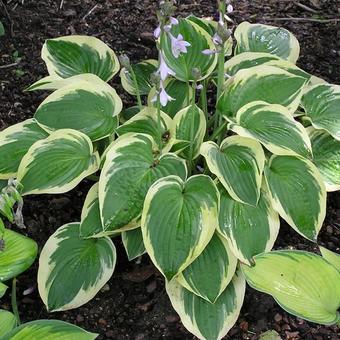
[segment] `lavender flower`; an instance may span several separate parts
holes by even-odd
[[[160,85],[160,92],[157,92],[155,96],[152,98],[151,102],[153,103],[157,102],[158,98],[158,94],[160,98],[160,102],[161,106],[165,107],[168,103],[169,102],[175,100],[175,99],[170,96],[166,91],[164,87],[163,82],[161,82]]]
[[[189,42],[185,41],[182,35],[180,34],[179,34],[176,39],[170,32],[169,35],[171,40],[172,48],[172,52],[175,58],[178,58],[181,52],[182,53],[187,53],[187,47],[192,45]]]
[[[215,33],[213,37],[213,41],[215,45],[222,45],[223,43],[223,42],[220,36],[216,33]]]
[[[163,107],[167,105],[168,103],[169,102],[175,100],[175,99],[168,95],[168,94],[163,86],[163,84],[161,84],[160,101],[160,103]]]
[[[175,72],[170,69],[167,65],[164,59],[162,52],[159,53],[160,57],[160,65],[158,71],[160,75],[162,81],[163,81],[170,75],[174,76],[175,74]]]
[[[178,25],[179,23],[177,19],[173,17],[170,17],[170,21],[172,25]]]
[[[158,39],[159,38],[161,33],[161,29],[160,25],[158,26],[157,27],[154,31],[154,33],[153,33],[155,38]]]
[[[216,50],[206,49],[202,51],[202,54],[210,56],[208,55],[211,55],[216,54],[217,52]]]

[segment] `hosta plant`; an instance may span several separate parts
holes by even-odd
[[[226,27],[233,8],[228,1],[218,1],[219,22],[195,17],[175,18],[173,1],[161,1],[158,14],[159,24],[154,33],[159,57],[131,64],[127,55],[118,59],[112,49],[94,37],[68,36],[47,40],[41,50],[49,75],[30,86],[28,90],[48,90],[52,91],[36,110],[34,117],[4,130],[0,135],[0,171],[0,178],[15,180],[17,189],[23,197],[35,194],[60,194],[72,190],[83,180],[93,181],[78,221],[61,226],[48,240],[40,253],[38,279],[39,293],[49,312],[77,308],[92,299],[113,275],[117,256],[114,243],[120,236],[130,261],[146,253],[164,276],[167,293],[184,326],[200,339],[221,339],[236,322],[244,299],[246,285],[271,295],[287,312],[313,322],[329,325],[339,322],[340,288],[339,255],[321,246],[322,256],[304,251],[282,249],[272,251],[282,219],[309,242],[316,243],[325,217],[327,192],[340,190],[340,87],[313,76],[296,66],[299,50],[298,40],[286,29],[244,22],[233,33]],[[124,106],[114,88],[108,83],[119,71],[123,88],[136,99],[136,105]]]

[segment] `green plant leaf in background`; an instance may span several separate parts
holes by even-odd
[[[148,95],[150,91],[153,86],[150,79],[152,74],[157,71],[158,64],[158,60],[149,59],[136,64],[132,64],[131,67],[136,77],[139,93],[141,95]],[[120,72],[120,76],[122,85],[125,91],[132,95],[137,95],[137,92],[135,86],[134,80],[131,72],[124,67]]]
[[[326,191],[335,191],[340,190],[340,141],[335,139],[324,130],[317,130],[312,127],[308,127],[307,130],[311,141],[313,153],[313,161],[316,166],[320,172],[326,187]]]
[[[116,262],[116,249],[110,238],[106,237],[95,239],[82,239],[79,235],[79,223],[71,223],[65,225],[60,228],[49,238],[41,252],[39,260],[38,279],[38,285],[40,296],[47,308],[50,312],[73,309],[78,307],[86,303],[94,297],[112,276]]]
[[[33,119],[27,119],[27,120],[9,127],[6,129],[0,132],[0,179],[8,179],[12,177],[15,177],[21,160],[31,146],[36,142],[47,137],[48,133],[41,129]]]
[[[200,151],[206,161],[210,171],[215,174],[233,199],[251,205],[256,206],[260,196],[260,190],[265,157],[262,147],[258,142],[252,139],[238,136],[231,136],[223,140],[220,147],[213,142],[206,142],[202,144]]]
[[[147,192],[150,186],[158,179],[168,175],[176,175],[184,179],[187,175],[186,165],[184,160],[172,153],[165,153],[159,156],[159,153],[151,136],[146,134],[139,134],[127,133],[118,138],[111,146],[107,154],[99,182],[99,200],[102,222],[105,231],[119,231],[127,229],[132,229],[140,225],[140,218],[142,213],[143,203]]]
[[[0,253],[0,281],[4,282],[19,275],[31,266],[35,259],[38,251],[38,247],[35,241],[25,236],[8,229],[6,229],[3,236],[4,248]]]
[[[237,259],[231,251],[225,238],[215,232],[212,238],[201,254],[197,257],[195,261],[191,264],[178,275],[178,280],[181,285],[193,293],[212,303],[214,303],[226,288],[235,274],[237,263]]]
[[[167,64],[175,73],[175,78],[184,82],[195,80],[191,71],[195,68],[200,70],[202,76],[200,80],[209,76],[215,68],[217,62],[217,58],[216,54],[210,55],[204,55],[201,51],[208,49],[214,50],[215,48],[210,35],[198,25],[187,19],[179,19],[179,25],[173,25],[170,32],[176,38],[180,33],[183,37],[183,39],[191,44],[187,49],[187,53],[182,53],[177,59],[172,52],[172,45],[170,37],[168,35],[164,35],[161,39],[161,48],[164,54],[164,59]]]
[[[131,132],[138,133],[144,133],[150,135],[156,142],[159,138],[158,123],[157,111],[155,108],[147,107],[135,115],[122,125],[118,127],[116,132],[120,136],[127,133]],[[171,147],[172,143],[171,138],[172,140],[171,132],[170,130],[173,124],[172,119],[168,115],[161,111],[160,115],[161,117],[161,130],[163,150],[165,152],[169,151]]]
[[[41,52],[42,58],[46,64],[49,74],[56,78],[67,78],[78,74],[87,73],[93,73],[105,81],[110,80],[120,69],[118,59],[112,49],[111,49],[104,43],[95,37],[74,35],[45,40],[46,41]]]
[[[243,52],[243,53],[236,55],[228,60],[225,64],[225,72],[230,76],[235,75],[239,70],[252,68],[252,67],[260,65],[273,66],[280,68],[298,76],[305,78],[308,82],[311,78],[311,75],[301,69],[293,63],[282,59],[274,55],[269,53],[257,52]]]
[[[257,254],[271,250],[278,235],[279,231],[280,222],[278,214],[272,207],[267,193],[262,188],[260,198],[256,207],[251,206],[234,200],[230,196],[220,183],[219,188],[220,194],[219,229],[220,233],[227,239],[232,252],[241,262],[249,264],[253,263],[253,257]]]
[[[147,251],[152,261],[168,280],[171,280],[183,270],[199,256],[211,239],[218,224],[219,194],[215,185],[210,177],[203,175],[197,175],[189,178],[186,182],[177,176],[170,176],[160,179],[151,186],[147,194],[145,199],[141,223],[144,243]]]
[[[94,237],[99,234],[103,232],[103,228],[100,215],[99,202],[98,193],[99,183],[95,183],[90,189],[86,197],[85,201],[83,205],[81,216],[81,221],[79,230],[80,232],[80,236],[85,238],[90,237]]]
[[[169,96],[177,99],[169,102],[162,109],[162,111],[168,114],[172,118],[182,109],[188,106],[192,98],[193,92],[192,87],[187,85],[187,83],[180,81],[176,79],[167,79],[164,84],[165,89]],[[148,98],[148,106],[156,106],[156,102],[152,102],[156,94],[156,89],[153,87],[150,92]]]
[[[6,292],[8,288],[6,285],[1,282],[0,283],[0,298],[3,297]]]
[[[248,22],[243,22],[237,26],[234,35],[237,42],[235,54],[239,54],[243,52],[265,52],[273,54],[283,59],[296,63],[299,56],[300,50],[299,42],[294,35],[284,28],[261,24],[252,24]]]
[[[10,312],[6,310],[0,309],[0,337],[4,336],[15,328],[17,324],[17,320],[13,313]]]
[[[317,129],[325,130],[329,133],[336,139],[340,141],[340,85],[324,84],[320,84],[310,87],[302,98],[302,105],[305,111],[307,117],[311,122],[314,128]]]
[[[337,310],[340,305],[340,272],[321,257],[315,254],[302,251],[290,251],[273,251],[255,256],[255,266],[251,267],[242,264],[242,269],[248,284],[252,287],[273,296],[280,306],[290,313],[309,321],[324,324],[332,324],[340,321],[340,316]]]
[[[275,331],[274,330],[270,330],[265,332],[261,334],[260,335],[259,340],[281,340],[281,338],[279,334]]]
[[[5,29],[3,24],[0,20],[0,37],[4,36],[5,34]]]
[[[237,112],[236,119],[236,124],[231,124],[230,129],[239,135],[244,137],[248,137],[258,141],[274,154],[281,155],[299,155],[306,158],[312,158],[311,143],[306,131],[302,124],[294,120],[287,108],[276,104],[270,104],[260,101],[255,101],[244,106]]]
[[[315,242],[320,229],[324,220],[326,213],[326,192],[324,183],[319,172],[313,163],[305,159],[293,156],[273,156],[270,160],[268,165],[265,169],[265,176],[272,202],[274,208],[286,222],[300,234],[310,240]]]
[[[52,340],[60,340],[64,339],[71,340],[93,340],[97,338],[98,334],[88,332],[77,326],[58,320],[37,320],[23,324],[4,336],[1,340],[31,340],[35,339]]]
[[[114,89],[99,78],[97,76],[91,83],[87,81],[80,81],[74,84],[68,85],[54,92],[45,99],[40,105],[36,111],[34,117],[40,126],[49,132],[61,129],[73,129],[82,132],[95,141],[106,137],[113,133],[118,124],[118,118],[116,117],[122,109],[122,102]]]
[[[98,153],[93,153],[93,146],[90,139],[84,134],[75,130],[67,129],[62,129],[54,132],[47,138],[33,144],[21,161],[18,171],[18,180],[23,186],[23,195],[49,193],[62,193],[73,189],[81,180],[97,171],[99,164],[99,157]]]
[[[190,142],[189,146],[187,147],[180,153],[182,157],[187,159],[192,160],[198,157],[201,144],[203,142],[206,131],[206,120],[204,112],[196,105],[190,105],[177,113],[174,118],[172,127],[171,134],[174,139],[180,143],[185,142]]]
[[[243,303],[245,292],[245,281],[241,272],[237,272],[232,280],[227,287],[219,297],[214,304],[211,303],[197,296],[180,285],[176,279],[166,284],[166,289],[173,307],[180,317],[183,324],[189,331],[200,339],[205,340],[220,340],[225,336],[235,323],[239,315]]]
[[[121,234],[123,244],[129,260],[130,261],[144,254],[146,251],[143,240],[142,232],[140,227],[134,229],[125,231]]]
[[[307,80],[303,77],[290,73],[285,70],[273,66],[259,65],[251,68],[238,71],[235,76],[229,79],[225,84],[225,90],[218,100],[217,107],[222,114],[227,118],[231,119],[236,116],[237,111],[243,106],[254,101],[264,101],[270,104],[279,104],[285,106],[292,115],[296,111],[299,105],[303,90]]]
[[[340,272],[340,255],[334,252],[333,252],[326,248],[321,246],[319,246],[320,251],[324,259],[327,261],[332,265]]]

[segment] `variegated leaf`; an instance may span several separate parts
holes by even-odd
[[[186,178],[187,172],[185,161],[174,154],[168,153],[160,155],[151,136],[144,134],[139,134],[127,133],[117,139],[111,146],[107,154],[99,182],[99,200],[102,222],[105,231],[118,231],[136,227],[140,224],[140,219],[142,211],[144,199],[150,186],[158,179],[168,175],[177,175],[184,179]]]
[[[241,272],[237,272],[232,280],[227,287],[219,297],[213,304],[201,298],[184,288],[175,280],[167,283],[166,288],[167,292],[173,307],[180,317],[183,324],[189,331],[200,339],[205,340],[219,340],[223,338],[237,321],[243,303],[245,292],[245,281]]]
[[[281,27],[277,27],[261,24],[252,24],[248,22],[242,22],[236,29],[234,34],[237,44],[235,54],[238,54],[244,52],[265,52],[273,54],[283,59],[285,59],[295,63],[299,57],[300,49],[299,43],[295,36],[287,30]]]
[[[79,236],[79,223],[71,223],[63,226],[56,231],[47,241],[40,255],[38,274],[38,287],[41,298],[49,311],[57,311],[73,309],[83,305],[92,299],[112,276],[116,261],[116,250],[114,245],[108,237],[84,239]]]
[[[236,136],[231,136],[222,141],[220,147],[213,142],[206,142],[202,144],[200,152],[204,157],[211,172],[216,175],[232,198],[238,201],[251,205],[256,206],[260,195],[260,190],[265,159],[265,155],[261,146],[258,142],[248,138]]]
[[[235,273],[237,264],[237,259],[231,251],[225,238],[215,232],[212,238],[201,254],[197,257],[195,261],[191,264],[178,275],[178,280],[181,285],[193,293],[212,303],[214,303],[227,287]]]
[[[177,176],[170,176],[160,179],[151,186],[147,194],[145,199],[141,223],[144,243],[147,251],[152,261],[168,280],[172,279],[176,276],[195,260],[199,256],[211,239],[218,224],[219,194],[215,185],[210,177],[203,175],[191,176],[186,182]]]
[[[300,157],[290,156],[273,156],[266,167],[264,172],[272,202],[274,208],[287,223],[299,233],[303,236],[312,241],[316,241],[319,230],[320,230],[326,214],[326,190],[321,176],[318,170],[313,163]]]
[[[214,70],[217,62],[217,58],[216,54],[210,55],[205,55],[201,52],[206,49],[214,49],[215,47],[210,35],[198,25],[187,19],[179,19],[179,25],[172,25],[171,31],[169,32],[174,38],[181,34],[184,40],[190,43],[190,45],[187,49],[187,53],[183,53],[178,57],[175,56],[172,51],[172,43],[169,34],[164,34],[161,38],[161,47],[165,61],[175,74],[175,78],[184,82],[194,80],[192,69],[196,68],[200,70],[202,75],[201,79],[208,77]]]
[[[133,229],[122,232],[122,241],[129,260],[130,261],[144,254],[146,251],[143,240],[142,232],[140,227]]]
[[[280,223],[278,214],[274,210],[271,205],[268,195],[264,190],[261,190],[261,195],[256,207],[238,202],[231,198],[221,184],[219,187],[221,200],[220,204],[219,219],[219,231],[227,239],[232,252],[242,262],[248,264],[253,263],[253,257],[257,254],[271,250],[278,235]]]
[[[11,230],[5,229],[3,236],[3,250],[0,251],[0,282],[6,281],[17,276],[23,272],[31,266],[35,259],[38,251],[38,247],[35,241],[25,236]]]
[[[157,70],[158,62],[157,60],[149,59],[136,64],[132,64],[131,67],[135,76],[138,87],[139,93],[141,95],[148,95],[152,87],[151,79],[151,75]],[[132,72],[124,67],[120,72],[120,76],[122,85],[125,91],[132,95],[137,95],[136,87],[134,78]]]
[[[294,120],[288,109],[280,105],[274,104],[270,104],[260,101],[255,101],[244,106],[237,112],[236,119],[236,124],[231,124],[230,128],[240,136],[247,137],[257,140],[267,148],[271,153],[279,155],[299,155],[306,158],[312,158],[311,143],[306,131],[302,124]]]
[[[204,112],[196,105],[190,105],[177,113],[174,118],[172,127],[171,132],[172,137],[176,140],[181,142],[189,142],[189,146],[182,150],[180,153],[181,156],[187,159],[192,160],[198,157],[201,145],[204,139],[206,131],[206,120]]]
[[[317,130],[311,127],[310,126],[307,130],[311,141],[313,153],[313,161],[320,173],[326,186],[326,191],[335,191],[340,190],[340,141],[335,139],[325,131],[321,130]]]
[[[155,141],[159,140],[158,120],[157,109],[149,107],[147,107],[135,115],[117,129],[116,133],[120,136],[129,132],[134,133],[142,133],[150,135]],[[171,132],[170,130],[173,124],[172,119],[168,115],[161,111],[160,113],[161,133],[162,138],[161,142],[163,146],[163,151],[166,152],[170,150],[172,143],[171,138],[172,140]]]
[[[40,105],[35,113],[34,117],[40,126],[49,132],[61,129],[73,129],[82,132],[95,141],[106,137],[113,133],[118,124],[118,118],[116,117],[122,109],[122,102],[114,89],[96,76],[91,82],[87,81],[79,81],[63,87],[49,95]]]
[[[118,59],[112,49],[109,48],[105,43],[94,37],[88,36],[74,35],[72,36],[65,36],[46,40],[41,52],[42,58],[45,62],[50,75],[56,78],[67,78],[78,74],[89,73],[93,73],[105,81],[110,80],[120,69]]]
[[[34,119],[27,119],[27,120],[9,127],[6,129],[0,132],[0,179],[8,179],[12,177],[15,177],[21,160],[31,146],[36,142],[47,137],[48,133],[41,129]]]
[[[175,99],[168,102],[166,106],[162,107],[162,111],[169,115],[172,119],[179,111],[188,106],[191,101],[193,93],[192,87],[187,85],[187,83],[180,81],[176,79],[167,79],[164,84],[165,89],[169,96]],[[156,89],[153,87],[150,92],[148,98],[148,106],[156,106],[157,102],[153,99],[156,99]]]
[[[218,101],[217,106],[219,110],[227,119],[231,119],[236,116],[237,111],[243,106],[254,101],[264,101],[270,104],[279,104],[285,106],[292,115],[297,109],[300,102],[304,87],[308,81],[304,77],[298,76],[280,68],[272,66],[260,65],[251,68],[238,71],[236,75],[228,80],[225,84],[225,89]]]
[[[103,228],[100,215],[99,203],[98,192],[99,184],[97,181],[90,189],[86,197],[82,210],[81,217],[81,221],[79,230],[80,232],[80,236],[86,238],[91,237],[95,237],[103,232]]]
[[[54,132],[47,138],[33,144],[21,161],[18,171],[18,180],[23,186],[23,195],[49,193],[63,193],[72,189],[83,179],[97,171],[99,166],[99,157],[98,153],[93,153],[93,146],[90,139],[84,134],[75,130],[67,129],[63,129]]]
[[[30,322],[26,323],[19,326],[2,338],[2,340],[36,340],[40,339],[49,340],[93,340],[97,338],[98,334],[88,332],[77,326],[58,320],[37,320]]]
[[[254,288],[273,296],[280,306],[290,313],[309,321],[324,324],[332,324],[340,321],[340,316],[337,310],[340,305],[340,272],[321,257],[315,254],[302,251],[286,251],[273,251],[255,256],[255,266],[251,267],[242,264],[242,269],[246,277],[247,283]]]
[[[340,141],[340,85],[324,84],[318,84],[309,88],[302,98],[302,105],[305,111],[307,117],[311,122],[314,128],[317,129],[325,130],[335,138]]]

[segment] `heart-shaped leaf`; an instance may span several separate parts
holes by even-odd
[[[237,321],[243,303],[245,292],[245,281],[242,273],[238,272],[234,277],[227,287],[219,297],[213,304],[199,297],[183,287],[175,280],[167,283],[166,288],[167,292],[173,307],[180,317],[183,324],[189,331],[200,339],[219,340],[223,338]]]
[[[211,239],[218,224],[218,217],[219,195],[216,186],[210,177],[203,175],[197,175],[191,177],[185,182],[177,176],[170,176],[162,178],[153,184],[150,188],[145,199],[141,223],[144,243],[147,251],[154,264],[162,273],[169,280],[175,277],[199,256]]]
[[[49,74],[55,78],[67,78],[78,74],[89,73],[93,73],[105,81],[110,80],[119,70],[119,64],[118,59],[112,49],[111,49],[104,43],[95,37],[87,36],[74,35],[72,36],[65,36],[46,40],[41,52],[42,58],[45,61]]]
[[[84,134],[75,130],[67,129],[63,129],[54,132],[47,138],[33,144],[21,161],[18,171],[18,180],[23,186],[23,195],[49,193],[62,193],[73,189],[81,180],[97,171],[99,164],[99,157],[98,153],[93,153],[93,146],[90,139]]]
[[[271,205],[268,195],[264,190],[261,190],[261,195],[256,207],[241,203],[231,198],[221,184],[219,187],[221,200],[220,204],[219,219],[219,230],[223,236],[227,239],[230,247],[235,256],[242,262],[249,264],[253,263],[253,257],[260,253],[271,250],[278,235],[280,223],[278,214],[274,210]]]
[[[127,133],[117,139],[112,145],[107,153],[106,158],[100,178],[99,183],[99,200],[102,223],[105,231],[118,231],[124,229],[130,229],[138,226],[142,211],[144,200],[149,187],[158,179],[170,175],[177,175],[184,179],[186,178],[187,172],[185,161],[174,154],[170,153],[160,155],[151,136],[144,134],[139,134]]]
[[[71,223],[63,226],[56,231],[47,241],[40,255],[38,275],[38,286],[40,295],[44,303],[49,311],[58,311],[76,308],[90,301],[100,290],[110,278],[113,273],[116,261],[116,248],[109,237],[84,239],[79,236],[79,223]]]
[[[31,146],[36,142],[47,137],[48,133],[43,130],[33,119],[29,119],[9,127],[6,129],[0,132],[0,179],[8,179],[12,177],[15,177],[21,160]]]
[[[116,117],[122,108],[122,102],[114,89],[96,76],[91,82],[87,81],[79,81],[63,87],[50,95],[41,103],[36,112],[34,117],[40,126],[50,132],[60,129],[73,129],[82,132],[95,141],[106,137],[113,133],[118,124],[118,118]]]
[[[299,57],[300,49],[299,43],[295,36],[287,30],[281,27],[277,27],[261,24],[252,24],[248,22],[242,22],[236,29],[234,34],[237,44],[235,53],[238,54],[244,52],[265,52],[273,54],[283,59],[285,59],[295,63]]]
[[[222,141],[220,147],[216,144],[212,142],[206,142],[202,144],[200,152],[204,157],[211,172],[216,175],[232,198],[238,201],[251,205],[256,206],[260,195],[260,190],[265,157],[262,147],[258,142],[248,138],[236,136],[231,136]]]
[[[311,143],[307,133],[303,125],[294,120],[294,119],[286,108],[280,105],[273,104],[269,104],[260,101],[256,101],[248,104],[243,107],[237,112],[236,119],[236,124],[231,124],[230,128],[239,135],[252,138],[260,142],[271,152],[278,155],[300,155],[306,158],[312,158]]]
[[[216,303],[215,302],[229,284],[236,270],[237,260],[231,251],[225,238],[215,232],[215,233],[210,241],[198,258],[179,274],[178,280],[182,286],[199,296],[212,303]]]
[[[324,183],[318,170],[313,163],[300,157],[290,156],[273,156],[270,160],[268,165],[265,169],[265,175],[274,208],[287,223],[303,236],[312,241],[316,241],[317,236],[325,217],[326,211],[326,192]]]

